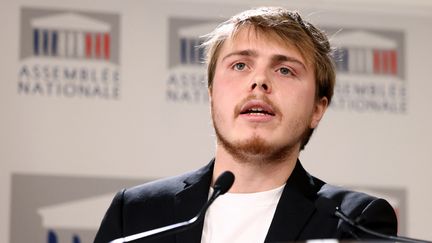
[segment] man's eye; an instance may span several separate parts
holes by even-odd
[[[246,65],[245,63],[237,63],[234,65],[234,69],[237,70],[239,70],[240,71],[245,69]]]
[[[282,67],[282,68],[279,69],[279,72],[283,75],[288,75],[292,74],[291,70],[287,68]]]

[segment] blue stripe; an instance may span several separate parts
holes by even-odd
[[[34,29],[33,32],[33,52],[35,56],[39,55],[39,31],[38,29]]]
[[[181,64],[185,64],[187,61],[186,53],[187,51],[187,40],[183,38],[180,41],[180,58]]]
[[[50,230],[48,232],[48,240],[47,238],[48,243],[58,243],[57,235],[56,235],[54,231]]]
[[[74,243],[81,243],[81,241],[78,235],[74,235],[72,241]]]
[[[341,50],[342,54],[341,52],[342,62],[342,70],[344,71],[348,71],[349,54],[348,49],[345,48]]]
[[[202,42],[200,42],[200,44],[198,48],[199,62],[201,64],[205,62],[205,57],[204,54],[205,56],[204,48],[200,45],[202,45]]]
[[[48,40],[49,36],[48,35],[48,31],[46,30],[44,31],[43,32],[43,51],[44,55],[48,55],[49,53],[48,44]]]
[[[58,52],[58,35],[57,31],[53,31],[52,34],[51,50],[51,54],[54,56],[57,56]]]
[[[190,43],[189,47],[190,47],[189,51],[190,57],[190,63],[196,63],[196,57],[195,53],[196,49],[194,48],[196,48],[195,41],[194,39],[189,39]]]
[[[345,48],[340,48],[335,51],[335,59],[336,69],[339,71],[344,72],[348,72],[348,50]]]

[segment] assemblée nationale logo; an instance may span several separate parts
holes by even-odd
[[[217,25],[219,21],[208,19],[193,19],[173,17],[169,19],[169,43],[168,76],[166,80],[166,100],[175,103],[198,104],[208,104],[207,78],[204,63],[204,49],[200,46],[204,40],[202,36],[212,31]]]
[[[374,30],[354,29],[346,28],[332,37],[332,42],[337,48],[335,55],[335,62],[337,70],[337,81],[335,89],[335,96],[332,102],[332,107],[336,110],[346,110],[358,112],[375,112],[393,114],[404,114],[407,110],[407,82],[405,76],[404,33],[400,32],[385,30]]]
[[[88,12],[69,10],[58,10],[34,8],[22,8],[21,13],[20,59],[17,87],[18,93],[22,95],[57,97],[75,97],[109,99],[118,99],[120,95],[119,50],[119,16],[115,14],[95,12]]]

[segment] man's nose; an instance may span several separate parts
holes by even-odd
[[[253,90],[258,87],[259,88],[266,92],[268,92],[270,88],[270,86],[265,83],[255,82],[254,82],[251,87],[251,90]]]
[[[266,93],[270,93],[272,88],[271,83],[267,76],[265,75],[260,75],[255,77],[254,78],[250,85],[250,91],[259,90]]]

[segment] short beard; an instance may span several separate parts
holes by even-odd
[[[247,163],[254,163],[257,165],[278,164],[284,161],[288,158],[291,153],[295,151],[296,147],[288,144],[280,147],[275,147],[268,143],[262,138],[258,136],[251,137],[245,141],[241,142],[229,142],[220,132],[217,126],[214,121],[214,126],[218,144],[222,145],[233,158],[240,162]]]

